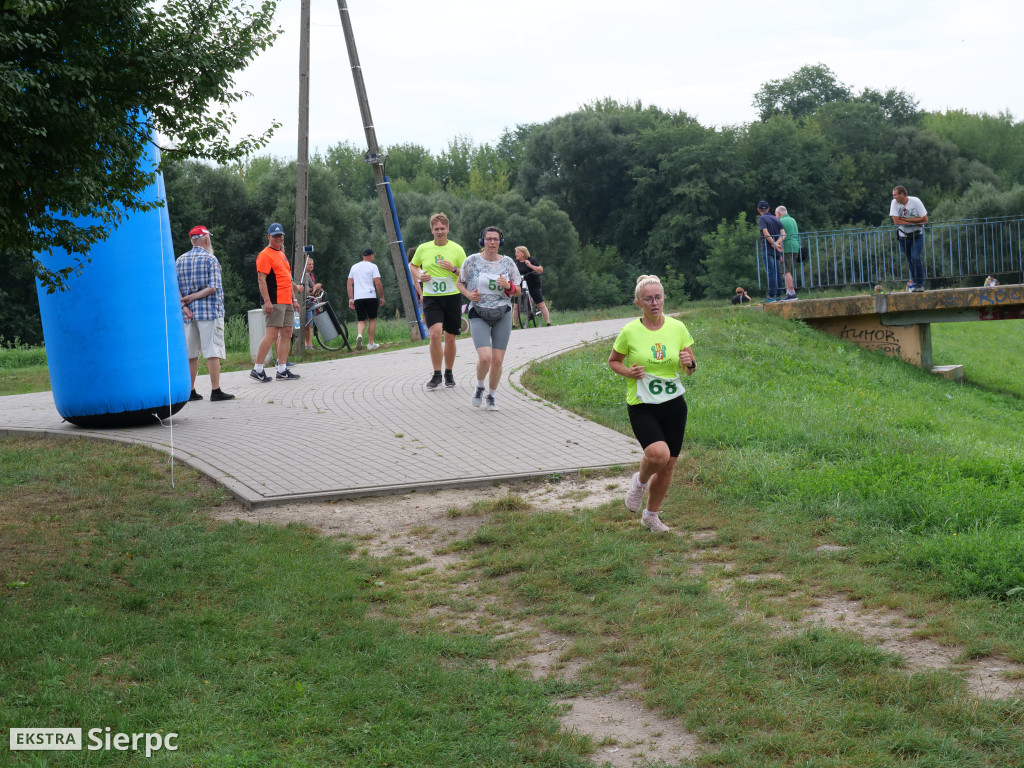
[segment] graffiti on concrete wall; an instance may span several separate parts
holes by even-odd
[[[1024,319],[1024,286],[1013,286],[984,288],[979,291],[979,302],[980,306],[979,319],[986,320]]]
[[[1018,286],[996,287],[984,288],[979,290],[979,303],[982,305],[998,305],[1013,302],[1019,303],[1024,301],[1024,287],[1017,285]]]
[[[844,324],[841,331],[837,335],[841,338],[850,340],[862,347],[879,351],[889,355],[901,356],[901,342],[894,330],[890,328],[881,328],[859,327]]]

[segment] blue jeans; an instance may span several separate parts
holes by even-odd
[[[785,292],[784,281],[780,266],[780,258],[781,254],[772,247],[764,247],[763,255],[767,280],[767,299],[774,299],[782,298]]]
[[[907,261],[911,279],[915,288],[924,288],[924,272],[921,254],[923,250],[924,236],[923,232],[912,233],[906,238],[898,237],[898,243]]]

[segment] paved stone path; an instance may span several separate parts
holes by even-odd
[[[244,371],[221,374],[223,389],[236,395],[234,402],[191,402],[166,425],[104,430],[85,429],[62,422],[49,392],[0,397],[0,433],[87,437],[144,444],[171,453],[177,458],[218,481],[247,506],[256,507],[305,500],[322,500],[476,485],[634,463],[642,456],[634,439],[606,429],[522,391],[519,380],[526,364],[589,342],[614,336],[628,320],[620,319],[514,331],[506,357],[496,413],[472,407],[476,355],[470,338],[460,339],[455,367],[456,388],[425,389],[432,370],[426,344],[403,350],[348,355],[332,361],[295,365],[302,379],[259,384]],[[196,390],[208,396],[210,379],[200,376]],[[273,470],[267,456],[271,447],[276,453]],[[294,467],[305,467],[300,478]]]

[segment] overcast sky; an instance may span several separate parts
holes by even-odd
[[[914,94],[922,109],[997,113],[1009,110],[1017,121],[1024,119],[1024,87],[1020,86],[1024,5],[1020,0],[933,1],[906,4],[880,1],[757,3],[741,0],[696,3],[673,0],[517,0],[347,0],[379,144],[416,143],[439,154],[457,134],[480,144],[497,142],[505,128],[546,121],[600,98],[684,111],[707,127],[746,123],[754,120],[753,95],[765,81],[788,77],[801,66],[822,63],[858,94],[865,86],[882,91],[892,87]],[[310,151],[347,141],[365,149],[365,141],[336,1],[311,0]],[[272,47],[235,80],[238,88],[253,94],[237,110],[240,132],[260,133],[273,117],[282,123],[266,152],[289,159],[297,156],[299,0],[278,0],[277,24],[285,30]]]

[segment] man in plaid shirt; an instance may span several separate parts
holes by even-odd
[[[200,351],[207,362],[212,389],[210,401],[232,400],[234,395],[223,392],[220,387],[220,361],[226,357],[224,334],[224,298],[220,264],[213,254],[211,235],[207,228],[200,225],[190,231],[192,249],[177,258],[175,266],[183,310],[192,387],[190,401],[202,400],[203,396],[196,392],[195,387]]]

